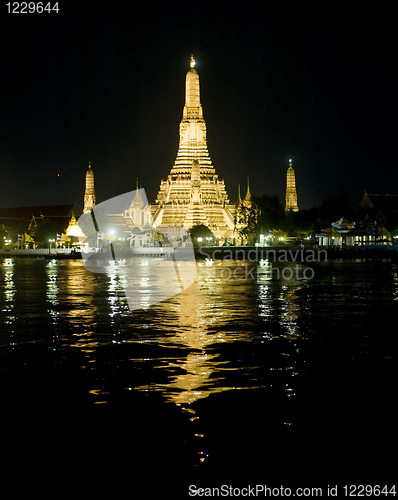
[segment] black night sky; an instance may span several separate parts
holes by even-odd
[[[134,189],[136,176],[147,193],[149,201],[154,202],[161,180],[166,178],[173,164],[178,148],[178,130],[184,103],[185,78],[191,53],[195,56],[201,84],[201,100],[207,126],[208,148],[217,174],[224,180],[231,202],[236,200],[238,182],[244,195],[248,175],[252,194],[277,194],[283,203],[288,159],[293,158],[300,210],[319,206],[329,193],[346,192],[354,209],[364,192],[398,194],[397,158],[395,148],[397,133],[396,67],[397,59],[396,21],[392,6],[364,7],[347,11],[341,4],[283,3],[268,8],[268,2],[202,2],[170,3],[146,2],[144,7],[138,4],[103,1],[68,2],[60,0],[58,14],[8,14],[5,4],[1,7],[1,66],[0,203],[2,207],[74,203],[83,204],[85,173],[90,160],[94,170],[97,203]]]

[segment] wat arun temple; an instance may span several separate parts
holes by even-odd
[[[195,225],[202,224],[208,226],[216,237],[221,238],[232,236],[235,228],[236,205],[230,203],[223,180],[219,179],[208,152],[206,133],[206,125],[200,100],[200,89],[199,76],[195,68],[195,60],[191,56],[190,69],[186,75],[185,90],[185,103],[182,120],[179,127],[179,145],[176,160],[166,180],[162,180],[155,204],[152,208],[153,225],[162,233],[167,233],[170,227],[184,227],[188,229]]]
[[[208,152],[206,133],[206,125],[200,100],[200,89],[199,76],[195,68],[195,60],[192,55],[189,70],[186,75],[185,88],[185,102],[182,119],[179,128],[179,144],[176,159],[166,180],[162,180],[154,205],[148,203],[143,190],[137,188],[134,197],[125,208],[120,208],[117,213],[107,214],[108,220],[120,236],[125,237],[138,229],[146,234],[152,230],[162,234],[172,240],[179,237],[182,230],[188,230],[197,225],[205,225],[210,229],[220,244],[226,240],[241,239],[239,232],[243,227],[241,213],[243,207],[251,208],[251,197],[248,178],[246,195],[242,201],[240,194],[240,187],[238,187],[238,200],[233,204],[229,200],[223,180],[219,179]],[[286,210],[297,211],[297,195],[295,183],[295,174],[290,160],[287,176]],[[86,184],[83,213],[91,213],[95,205],[94,174],[90,163],[86,175]]]

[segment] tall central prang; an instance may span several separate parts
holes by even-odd
[[[197,224],[203,224],[209,227],[216,236],[221,238],[232,235],[234,228],[235,205],[230,204],[223,180],[219,180],[208,152],[206,134],[206,125],[200,100],[200,91],[199,76],[195,68],[195,60],[192,55],[189,70],[186,76],[185,93],[185,105],[183,109],[183,116],[179,129],[179,146],[175,162],[166,180],[162,180],[155,204],[152,208],[153,214],[154,226],[166,234],[168,227],[184,227],[188,229]]]

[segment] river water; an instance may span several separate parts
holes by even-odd
[[[43,470],[55,464],[70,478],[106,474],[113,478],[127,476],[136,482],[143,471],[166,478],[181,488],[181,498],[188,498],[188,485],[231,484],[299,484],[306,486],[344,484],[391,484],[395,471],[396,421],[396,344],[398,309],[398,262],[388,259],[325,260],[308,263],[245,263],[241,261],[197,261],[197,281],[180,294],[162,302],[130,312],[116,265],[99,275],[86,270],[81,260],[52,260],[37,258],[0,259],[1,329],[0,333],[1,453],[22,468],[35,465],[40,450]],[[167,479],[159,486],[161,492],[167,492]]]

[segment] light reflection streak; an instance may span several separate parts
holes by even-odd
[[[14,259],[4,259],[1,269],[3,275],[4,285],[4,304],[1,311],[5,314],[4,324],[13,327],[16,320],[16,317],[14,313],[14,299],[16,291],[16,288],[14,280]],[[9,334],[9,338],[8,342],[10,347],[14,347],[16,344],[14,337],[14,330],[12,329]]]
[[[239,388],[230,384],[228,373],[240,369],[235,366],[228,366],[229,362],[219,359],[219,346],[224,343],[242,342],[253,343],[253,333],[250,327],[242,331],[231,328],[241,319],[246,324],[248,316],[261,317],[265,321],[276,321],[282,326],[285,333],[281,335],[291,343],[301,335],[297,321],[301,313],[300,305],[295,292],[302,286],[299,280],[287,280],[283,283],[263,279],[259,271],[260,278],[254,280],[250,277],[244,278],[244,262],[216,261],[210,265],[206,262],[198,264],[198,277],[196,283],[182,293],[163,303],[155,304],[154,308],[164,320],[162,329],[170,333],[164,339],[165,345],[174,346],[182,345],[190,351],[177,360],[173,359],[165,368],[169,375],[167,383],[139,386],[136,390],[151,390],[162,391],[165,398],[179,404],[189,405],[214,393],[235,390]],[[245,367],[243,376],[246,384],[239,386],[240,389],[257,388],[256,372],[260,366]],[[287,366],[283,366],[279,369],[298,374],[292,359]],[[276,334],[263,332],[261,342],[274,339]],[[259,264],[259,268],[268,267],[268,260]],[[224,277],[228,277],[229,284],[227,294]],[[289,397],[295,392],[290,390],[285,392]],[[233,273],[236,267],[240,268],[239,273]],[[257,302],[253,291],[257,290]]]
[[[46,268],[46,298],[48,305],[48,312],[50,315],[52,323],[56,325],[59,313],[56,308],[59,303],[58,298],[59,288],[57,283],[58,269],[57,261],[54,259],[47,263]]]
[[[177,365],[179,374],[171,375],[166,384],[158,384],[151,386],[144,385],[136,388],[136,390],[162,390],[166,398],[178,404],[189,404],[206,397],[212,393],[226,390],[224,386],[217,387],[212,377],[218,354],[211,352],[211,346],[227,340],[228,333],[221,331],[214,335],[209,335],[209,329],[214,327],[215,323],[225,321],[222,315],[217,316],[213,314],[217,305],[208,294],[219,293],[220,281],[214,280],[213,267],[206,267],[209,272],[204,274],[201,279],[183,292],[169,300],[153,306],[165,320],[162,328],[167,332],[171,327],[174,334],[165,339],[168,345],[180,345],[189,348],[189,352],[183,359],[170,361],[166,369],[170,370]]]
[[[4,305],[3,312],[9,313],[13,308],[13,303],[16,290],[14,279],[14,263],[13,259],[5,259],[2,267],[4,279]],[[14,317],[8,313],[6,321],[8,322]]]
[[[392,276],[393,278],[393,300],[398,300],[398,265],[394,263],[393,268]]]
[[[282,278],[276,279],[269,275],[268,271],[262,272],[265,267],[266,270],[269,266],[269,261],[260,261],[257,275],[259,306],[260,311],[259,315],[269,320],[276,320],[287,330],[285,335],[291,338],[298,338],[301,334],[296,320],[302,315],[301,306],[297,296],[297,291],[303,287],[303,281],[297,277],[303,276],[303,266],[297,263],[294,265],[295,271],[288,280],[283,279],[283,273],[280,272],[280,267],[283,269],[294,266],[290,263],[284,263],[285,266],[273,267],[279,271],[274,275]],[[290,273],[285,274],[290,277]]]
[[[63,308],[65,312],[59,316],[60,330],[57,342],[57,348],[62,350],[65,346],[83,349],[89,347],[94,347],[99,345],[98,335],[96,336],[99,326],[100,310],[104,308],[102,295],[98,296],[97,289],[101,284],[96,275],[85,270],[81,261],[58,261],[59,277],[57,281],[58,293],[58,301],[62,301]],[[92,354],[86,354],[86,357],[90,358]]]

